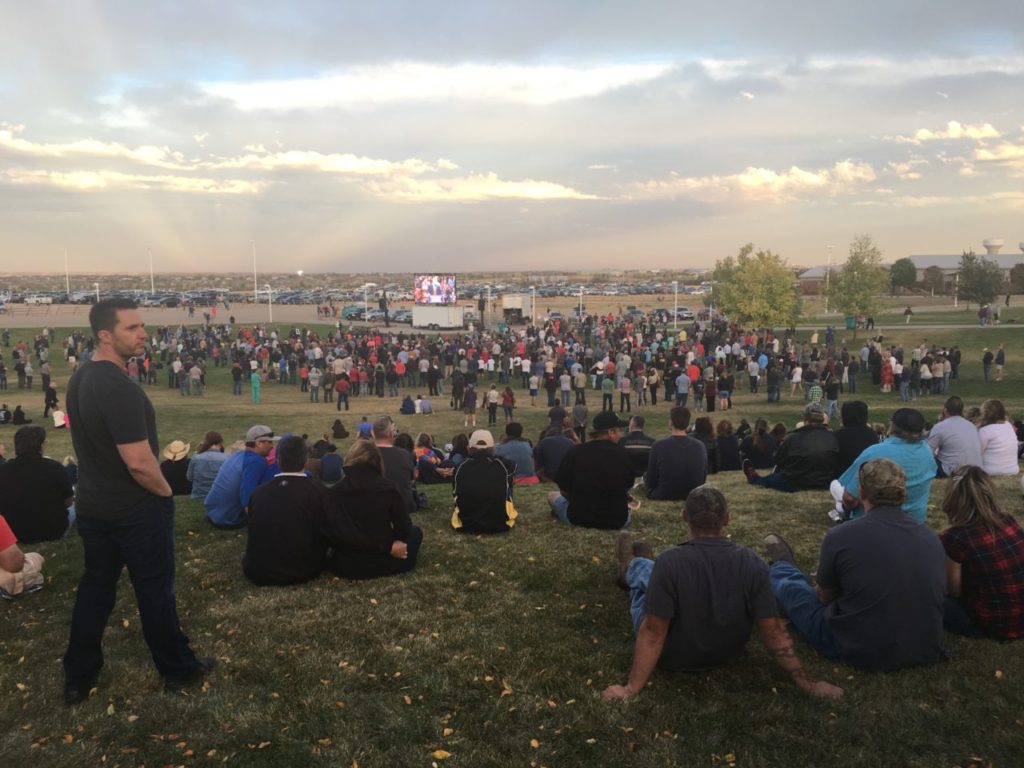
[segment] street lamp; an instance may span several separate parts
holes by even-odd
[[[828,314],[829,308],[829,298],[828,293],[830,278],[830,274],[832,259],[833,245],[827,245],[828,253],[828,258],[826,266],[825,285],[825,313]]]
[[[98,303],[100,300],[99,283],[94,281],[93,285],[95,290],[96,302]]]
[[[531,321],[534,326],[536,325],[536,287],[533,285],[529,286],[531,293]]]
[[[678,316],[678,280],[673,280],[672,283],[674,290],[674,303],[673,324],[673,328],[674,332],[677,328]]]
[[[583,319],[583,303],[584,289],[582,285],[580,286],[579,297],[578,322],[582,323]]]
[[[482,330],[486,329],[486,321],[485,323],[486,314],[490,312],[491,308],[491,302],[492,298],[491,291],[491,285],[489,284],[486,286],[487,290],[487,298],[486,302],[484,315],[481,317],[481,321],[480,325]]]
[[[253,301],[258,303],[258,290],[256,266],[256,254],[255,241],[251,240],[252,252],[253,275],[254,285],[254,296]]]
[[[364,310],[363,317],[364,321],[368,319],[366,317],[368,310],[368,294],[367,296],[368,289],[377,287],[377,284],[372,282],[367,282],[362,286],[364,297]]]
[[[267,293],[268,301],[268,323],[272,324],[273,320],[272,311],[272,288],[268,283],[263,286]]]

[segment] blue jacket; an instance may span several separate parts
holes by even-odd
[[[252,493],[257,486],[273,478],[278,472],[277,464],[268,464],[265,459],[252,451],[244,450],[229,455],[222,465],[205,500],[205,507],[208,518],[216,525],[227,526],[243,525],[248,521],[246,512]]]

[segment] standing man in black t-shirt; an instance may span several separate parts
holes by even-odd
[[[199,682],[216,665],[213,658],[196,658],[179,624],[174,589],[174,509],[172,491],[161,472],[156,457],[159,449],[154,410],[143,390],[126,375],[125,367],[130,356],[144,354],[148,336],[134,300],[109,298],[92,306],[89,320],[98,345],[90,361],[79,368],[68,384],[67,406],[74,428],[71,438],[80,463],[76,504],[79,531],[84,547],[85,571],[80,582],[72,617],[69,644],[64,659],[66,705],[86,701],[103,665],[102,636],[115,602],[117,582],[126,565],[136,594],[143,631],[155,664],[168,690],[178,690]]]

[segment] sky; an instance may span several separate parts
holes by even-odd
[[[842,261],[853,237],[870,234],[890,261],[911,254],[958,253],[996,236],[1014,253],[1024,238],[1024,4],[1018,0],[862,0],[858,3],[553,0],[350,1],[37,0],[0,5],[0,271],[63,272],[66,248],[71,271],[147,272],[151,252],[157,272],[245,272],[255,259],[264,271],[366,272],[705,268],[749,242],[780,254],[795,266]]]

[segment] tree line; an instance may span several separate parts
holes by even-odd
[[[712,276],[713,290],[706,300],[746,327],[761,328],[786,328],[794,326],[801,312],[801,293],[795,271],[782,256],[748,243],[736,255],[717,260]],[[910,258],[901,258],[890,266],[883,264],[883,254],[870,236],[860,235],[850,243],[846,262],[830,271],[824,294],[833,310],[847,316],[871,316],[877,312],[886,293],[895,293],[898,288],[912,288],[918,284],[916,267]],[[997,263],[971,251],[964,251],[955,278],[955,289],[960,300],[980,306],[994,302],[1001,293],[1008,291],[1024,292],[1024,264],[1018,264],[1011,271],[1009,283]],[[925,270],[924,288],[934,290],[936,280],[940,292],[948,292],[948,279],[941,269],[931,268]]]

